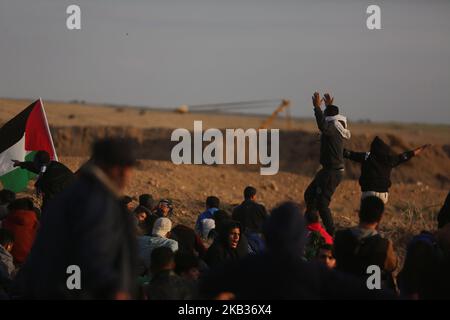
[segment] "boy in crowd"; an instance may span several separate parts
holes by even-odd
[[[384,211],[384,204],[380,198],[374,196],[370,196],[362,199],[359,214],[359,225],[348,229],[337,231],[334,243],[335,248],[336,266],[338,270],[362,277],[367,276],[367,267],[371,265],[376,265],[380,267],[382,274],[382,280],[387,287],[393,288],[392,276],[392,272],[396,269],[398,260],[394,250],[392,241],[381,236],[378,230]]]
[[[391,182],[390,178],[392,169],[416,156],[430,145],[424,145],[413,150],[398,154],[394,154],[390,147],[380,138],[377,135],[372,142],[369,152],[355,152],[344,149],[344,157],[361,164],[361,175],[359,179],[359,183],[362,191],[361,199],[370,196],[378,196],[386,205],[388,201],[388,191],[391,186]]]

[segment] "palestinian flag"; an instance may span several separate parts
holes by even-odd
[[[40,98],[0,128],[0,181],[3,185],[3,188],[18,192],[23,191],[27,186],[30,179],[34,178],[35,175],[27,170],[17,167],[13,167],[12,160],[27,161],[32,161],[36,151],[43,150],[48,152],[52,160],[57,160],[57,157],[42,101]]]

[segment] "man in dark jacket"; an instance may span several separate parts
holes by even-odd
[[[129,139],[109,138],[96,142],[93,149],[93,161],[81,170],[77,179],[51,202],[41,222],[41,227],[29,256],[17,277],[17,293],[20,297],[35,299],[121,299],[132,298],[135,291],[136,268],[137,264],[133,218],[120,203],[122,192],[129,180],[135,160],[133,148]],[[68,284],[75,283],[71,277],[79,277],[81,286],[74,288]],[[78,267],[80,272],[77,276],[72,269]]]
[[[238,206],[233,210],[232,217],[233,220],[240,222],[242,228],[244,232],[262,233],[263,225],[267,218],[268,217],[266,209],[263,205],[256,203],[256,189],[248,185],[244,190],[244,201]]]
[[[330,270],[320,264],[305,262],[302,258],[306,234],[306,228],[301,210],[295,203],[284,203],[273,210],[265,227],[264,234],[267,240],[267,251],[260,254],[253,255],[235,263],[231,263],[211,271],[200,280],[200,292],[203,298],[232,297],[245,300],[304,299],[353,299],[390,298],[394,296],[382,290],[368,290],[365,281]]]
[[[386,204],[388,200],[388,191],[391,186],[391,182],[390,178],[392,169],[397,166],[409,160],[423,151],[429,145],[424,145],[413,150],[398,154],[394,154],[390,147],[380,138],[377,135],[372,142],[369,152],[355,152],[344,149],[344,157],[356,162],[361,163],[361,174],[359,181],[362,193],[362,199],[368,196],[377,196]]]
[[[265,250],[265,245],[262,233],[263,226],[268,217],[266,209],[264,206],[256,202],[256,188],[249,186],[244,189],[244,202],[233,210],[232,217],[235,220],[241,223],[242,228],[249,245],[249,253],[253,254]]]
[[[59,162],[50,160],[50,155],[45,151],[38,151],[35,155],[33,161],[29,161],[21,162],[16,160],[12,160],[15,167],[19,167],[25,169],[38,175],[35,185],[37,194],[43,194],[41,210],[43,210],[51,199],[52,199],[69,185],[74,179],[74,175],[72,171],[63,164]]]
[[[328,93],[324,97],[326,108],[323,113],[320,106],[322,99],[317,91],[312,98],[315,116],[318,127],[321,132],[320,157],[320,162],[322,167],[304,193],[305,202],[308,210],[318,210],[321,218],[326,229],[330,235],[334,235],[334,223],[331,211],[329,208],[332,196],[342,179],[344,170],[343,147],[343,141],[350,138],[351,134],[347,127],[347,122],[345,117],[339,114],[339,108],[333,105],[333,100]]]

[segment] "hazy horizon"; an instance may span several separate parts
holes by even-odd
[[[2,45],[0,60],[0,97],[65,101],[77,100],[92,103],[173,108],[183,104],[190,105],[285,98],[293,101],[292,114],[297,117],[312,118],[311,94],[316,90],[332,92],[342,113],[352,120],[369,119],[374,122],[450,123],[450,1],[344,1],[244,0],[213,1],[199,0],[129,0],[65,1],[47,0],[7,0],[0,3],[0,38]],[[366,30],[366,7],[374,3],[381,7],[381,30]],[[66,30],[66,7],[77,3],[81,8],[81,30]]]

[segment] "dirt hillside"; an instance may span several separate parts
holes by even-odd
[[[266,117],[222,114],[178,114],[170,111],[148,110],[127,107],[56,103],[45,102],[45,106],[56,148],[61,161],[75,171],[88,157],[91,143],[97,138],[109,135],[130,136],[135,138],[141,162],[126,193],[136,197],[142,193],[150,193],[156,198],[172,198],[175,204],[174,221],[192,226],[198,213],[203,210],[203,202],[207,195],[217,195],[221,200],[224,208],[229,210],[242,201],[242,190],[247,185],[254,185],[258,190],[258,199],[269,208],[284,200],[302,201],[305,188],[318,168],[319,138],[315,122],[307,119],[296,119],[289,130],[284,119],[278,119],[272,124],[272,128],[280,128],[280,172],[273,176],[260,176],[259,166],[241,165],[174,165],[170,160],[170,152],[175,142],[170,141],[171,132],[176,128],[184,128],[193,131],[193,120],[203,120],[203,128],[257,128]],[[394,239],[397,249],[403,257],[405,245],[412,235],[423,229],[433,230],[436,226],[435,217],[450,188],[450,126],[445,125],[349,123],[353,136],[345,147],[357,151],[367,151],[374,135],[379,135],[399,153],[425,143],[433,143],[432,147],[416,158],[394,170],[390,200],[381,230]],[[359,167],[347,161],[345,179],[337,190],[331,206],[338,228],[356,224],[358,203],[360,194],[358,185]],[[30,101],[5,99],[0,99],[0,123],[4,123],[27,106]],[[24,194],[33,195],[32,184]]]

